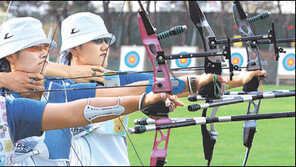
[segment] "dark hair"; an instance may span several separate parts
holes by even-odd
[[[0,72],[11,72],[11,67],[9,61],[4,57],[5,58],[1,58],[0,61]]]
[[[71,66],[71,61],[73,56],[71,52],[68,52],[66,56],[65,55],[65,59],[69,62],[68,63],[67,65]]]
[[[68,64],[65,64],[71,66],[71,62],[73,57],[72,53],[69,51],[66,53],[65,60],[69,61],[68,62]],[[82,45],[80,45],[77,47],[82,48]]]

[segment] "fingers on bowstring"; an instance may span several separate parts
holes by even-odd
[[[44,86],[42,84],[42,86],[31,84],[30,83],[27,87],[28,90],[25,91],[36,90],[41,91],[45,90]]]
[[[38,86],[42,86],[43,88],[44,84],[43,80],[37,80],[39,81],[33,80],[32,79],[32,84],[29,84],[37,87]]]
[[[98,67],[97,67],[99,71],[103,73],[104,71],[105,73],[105,68],[104,68],[100,66]]]
[[[28,73],[28,77],[31,78],[33,78],[35,80],[40,80],[38,81],[44,80],[44,76],[38,73]]]
[[[91,68],[92,71],[101,72],[103,73],[105,70],[103,67],[97,66],[99,67],[93,66]]]
[[[100,83],[104,83],[105,79],[104,80],[104,76],[100,76],[102,77],[93,77],[88,79],[89,81],[88,82],[92,80],[93,80]]]

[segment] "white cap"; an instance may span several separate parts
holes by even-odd
[[[32,46],[41,44],[46,43],[51,45],[50,51],[53,51],[57,46],[55,42],[50,39],[47,39],[43,29],[42,30],[42,25],[40,21],[34,18],[30,17],[22,17],[20,18],[15,18],[5,22],[1,25],[0,30],[0,59],[7,56],[15,53],[16,52]]]
[[[66,18],[62,23],[61,29],[62,43],[60,52],[61,54],[69,49],[80,45],[93,40],[101,38],[108,38],[112,39],[110,45],[114,43],[116,38],[113,34],[109,33],[106,27],[102,18],[98,15],[88,12],[81,12],[72,15]]]

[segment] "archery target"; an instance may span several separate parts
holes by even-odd
[[[123,46],[121,47],[120,66],[120,71],[142,71],[144,68],[144,62],[145,50],[144,46]]]
[[[171,69],[176,68],[182,68],[195,67],[196,65],[196,59],[192,58],[185,58],[181,59],[177,59],[171,60]],[[197,52],[197,47],[181,46],[173,46],[172,49],[171,54],[180,54],[193,53]],[[174,73],[194,73],[194,71],[178,71]]]
[[[278,75],[294,75],[295,77],[295,48],[282,48],[287,52],[285,53],[280,53],[279,57],[278,66]]]
[[[140,62],[140,58],[138,53],[134,51],[131,51],[127,53],[124,59],[125,63],[128,67],[132,68],[136,67],[139,63]]]
[[[243,47],[231,47],[231,61],[234,67],[236,64],[239,67],[246,67],[247,65],[247,53],[245,48]],[[223,74],[227,74],[227,75],[229,74],[229,70],[227,69],[223,69],[222,72]],[[228,68],[229,67],[228,62],[228,60],[224,58],[225,60],[225,62],[221,64],[225,64]],[[232,73],[237,74],[241,71],[235,71]]]
[[[295,70],[295,55],[294,53],[290,53],[288,54],[284,57],[284,58],[283,62],[282,62],[285,69],[289,71],[291,71]]]
[[[236,52],[237,53],[232,53],[231,56],[231,61],[233,65],[237,65],[238,67],[242,67],[243,61],[244,63],[243,56],[241,54]]]
[[[188,67],[191,63],[192,59],[190,58],[185,58],[181,59],[177,59],[176,61],[176,65],[180,68],[184,68]],[[185,54],[188,52],[181,52],[178,54]]]

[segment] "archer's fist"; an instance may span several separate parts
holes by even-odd
[[[241,72],[235,80],[237,79],[237,80],[240,84],[242,86],[246,84],[254,77],[258,77],[262,76],[264,81],[267,76],[268,78],[268,75],[266,71],[264,70],[249,71],[245,70]]]
[[[198,90],[202,87],[208,84],[213,81],[213,75],[215,74],[208,74],[204,73],[200,76],[198,76],[196,83],[197,81],[197,90]],[[219,75],[218,74],[217,79],[218,81],[222,83],[224,83],[227,81],[224,79]]]
[[[163,117],[167,117],[168,113],[174,111],[178,106],[183,107],[186,105],[180,101],[177,97],[176,95],[171,95],[163,93],[157,93],[149,92],[151,93],[147,94],[143,101],[143,108],[142,112],[144,113],[151,118],[156,120],[161,118]]]

